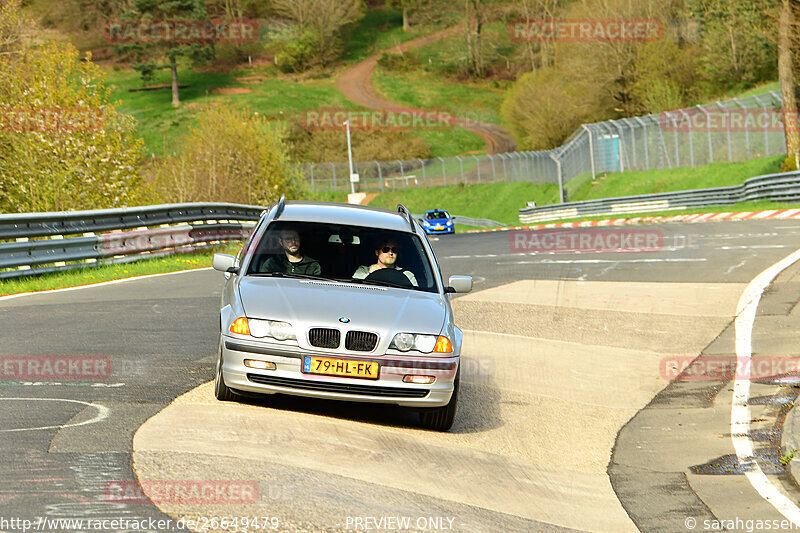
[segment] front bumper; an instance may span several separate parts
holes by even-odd
[[[442,357],[379,355],[363,355],[304,350],[298,347],[223,337],[223,361],[222,374],[226,385],[235,390],[265,394],[279,393],[326,399],[390,404],[419,408],[444,406],[449,402],[453,392],[453,384],[459,362],[459,357]],[[380,365],[378,380],[307,374],[301,371],[303,356],[313,355],[360,361],[377,361]],[[437,378],[434,383],[426,385],[403,383],[402,378],[409,374],[433,375]],[[276,370],[259,370],[243,366],[244,358],[271,362],[276,365]]]
[[[428,234],[450,234],[454,233],[454,225],[448,226],[444,226],[443,229],[435,229],[435,227],[427,227],[427,228],[423,226],[424,231]]]

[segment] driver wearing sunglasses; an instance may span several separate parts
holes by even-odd
[[[396,270],[400,270],[409,280],[413,286],[417,287],[418,283],[413,273],[398,266],[396,266],[396,262],[400,249],[396,241],[389,240],[381,243],[375,248],[375,253],[377,260],[375,264],[371,265],[361,265],[355,272],[352,277],[356,279],[364,279],[370,274],[378,269],[387,268],[392,268]]]

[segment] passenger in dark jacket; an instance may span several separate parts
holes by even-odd
[[[318,261],[314,259],[303,255],[301,251],[301,241],[298,231],[291,229],[285,229],[281,231],[278,241],[283,249],[283,253],[277,256],[273,256],[265,260],[260,269],[261,272],[275,272],[305,274],[317,276],[321,274],[321,267]]]

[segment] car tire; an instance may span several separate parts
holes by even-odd
[[[433,430],[440,431],[448,431],[452,426],[454,422],[457,408],[457,402],[460,383],[460,367],[454,382],[454,389],[450,400],[447,405],[437,408],[424,409],[419,412],[422,427]]]
[[[222,372],[223,355],[222,354],[222,339],[220,338],[216,368],[215,377],[215,383],[214,390],[216,398],[221,401],[235,401],[237,398],[233,391],[225,384]]]

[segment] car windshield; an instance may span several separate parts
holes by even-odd
[[[440,219],[449,218],[448,212],[439,210],[440,211],[434,211],[428,212],[426,217],[428,221],[429,220]]]
[[[270,224],[259,240],[251,245],[245,253],[250,260],[246,275],[259,276],[320,279],[382,285],[431,292],[439,292],[432,267],[419,236],[412,233],[327,223],[276,221]]]

